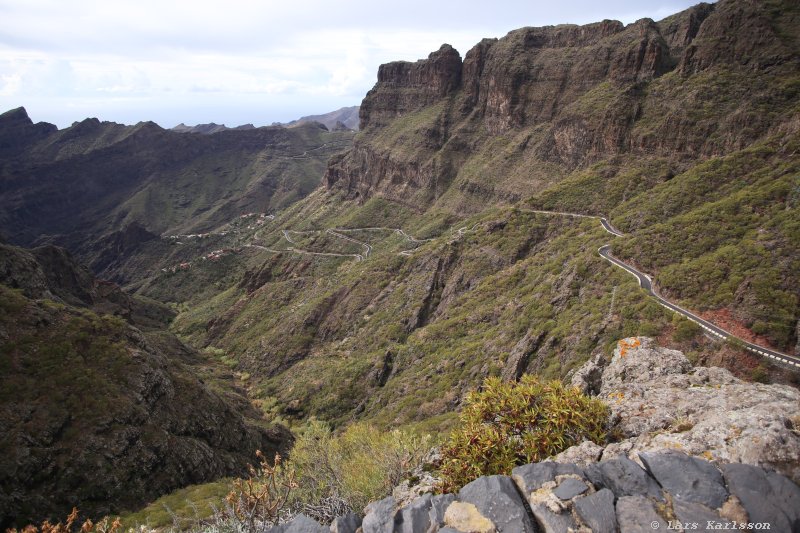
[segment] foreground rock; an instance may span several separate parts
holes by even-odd
[[[800,488],[785,476],[756,466],[737,464],[722,465],[722,471],[709,461],[692,457],[676,450],[660,453],[641,453],[635,459],[646,464],[646,469],[624,455],[587,466],[570,463],[543,462],[514,468],[512,476],[490,476],[480,477],[464,487],[457,495],[423,495],[407,505],[398,505],[393,496],[368,505],[361,526],[352,516],[345,528],[339,520],[330,527],[331,532],[346,533],[523,533],[546,532],[640,533],[658,528],[677,529],[677,521],[698,526],[686,528],[702,531],[717,528],[738,529],[743,524],[754,523],[769,524],[761,528],[784,532],[800,531]],[[271,533],[328,531],[302,515],[289,524],[272,529]]]
[[[361,527],[330,529],[337,532],[385,533],[450,532],[640,533],[644,531],[688,529],[697,530],[760,528],[775,531],[800,532],[800,488],[796,483],[800,466],[800,439],[793,427],[800,418],[800,393],[786,386],[745,383],[720,368],[693,368],[683,353],[655,346],[650,338],[632,338],[621,340],[610,363],[597,356],[576,372],[572,384],[605,399],[611,407],[613,428],[624,437],[623,441],[603,446],[586,441],[547,461],[514,468],[511,476],[489,476],[478,478],[453,495],[424,494],[414,499],[414,490],[431,490],[431,482],[415,488],[404,484],[395,495],[367,506]]]
[[[592,360],[576,372],[572,383],[587,392],[595,391],[610,405],[614,427],[623,437],[623,441],[604,447],[602,459],[625,453],[634,460],[639,452],[679,450],[689,455],[705,458],[716,464],[739,463],[761,466],[781,473],[797,482],[800,478],[800,438],[796,427],[800,422],[800,392],[787,386],[743,382],[724,369],[713,367],[693,367],[681,352],[656,346],[647,338],[631,338],[620,341],[610,362],[604,366],[601,359]],[[572,461],[578,450],[567,450],[561,460]],[[598,383],[596,377],[602,369]]]

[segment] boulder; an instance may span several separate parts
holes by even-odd
[[[587,467],[586,472],[587,476],[596,487],[608,488],[617,497],[637,495],[644,495],[663,502],[660,486],[640,466],[624,456],[620,456],[613,459],[604,461]]]
[[[418,498],[398,512],[395,518],[395,522],[394,533],[414,533],[425,532],[431,528],[431,519],[430,514],[432,503],[432,498],[431,494],[426,494]]]
[[[394,522],[396,510],[395,499],[391,496],[368,504],[364,511],[365,515],[363,519],[361,527],[363,533],[393,533],[394,529]]]
[[[616,533],[617,529],[617,522],[614,503],[614,494],[608,489],[603,489],[595,493],[580,498],[575,501],[575,511],[582,521],[590,527],[593,533]]]
[[[624,437],[623,441],[606,446],[602,459],[624,454],[635,459],[640,452],[674,450],[704,458],[716,464],[741,463],[761,466],[778,471],[796,482],[800,481],[800,435],[793,431],[792,420],[800,416],[800,391],[787,386],[743,382],[724,369],[712,367],[693,367],[681,352],[656,346],[651,338],[635,337],[620,341],[609,364],[603,370],[599,397],[607,401],[611,409],[614,429]],[[595,367],[591,360],[587,365]]]
[[[738,498],[747,513],[750,522],[769,522],[772,526],[772,530],[779,531],[800,531],[800,487],[790,481],[783,476],[749,465],[733,463],[722,466],[723,475],[729,491]]]
[[[674,496],[688,502],[698,503],[714,509],[721,507],[728,496],[721,473],[709,462],[683,454],[674,452],[665,453],[643,453],[639,455],[647,470],[661,486],[665,490]]]
[[[330,533],[356,533],[361,526],[362,520],[360,516],[354,513],[348,513],[347,515],[341,516],[334,519],[330,527]]]
[[[511,478],[506,476],[495,475],[478,478],[465,486],[459,491],[458,497],[460,501],[473,504],[480,513],[491,521],[498,533],[534,533],[536,530],[533,522],[529,516],[524,502]]]

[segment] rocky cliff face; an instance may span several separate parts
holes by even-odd
[[[438,51],[431,53],[427,59],[413,63],[401,61],[384,64],[379,67],[377,84],[365,97],[360,107],[360,129],[385,125],[392,120],[407,113],[415,111],[434,103],[456,91],[461,86],[462,64],[460,55],[452,46],[444,44]]]
[[[634,457],[637,453],[675,449],[719,463],[745,463],[765,467],[782,473],[796,482],[800,480],[800,436],[796,430],[800,419],[800,391],[787,386],[747,383],[735,378],[726,370],[715,367],[692,367],[682,352],[657,346],[649,338],[629,338],[620,341],[610,362],[598,357],[588,362],[575,373],[572,383],[586,392],[605,399],[612,409],[612,421],[623,440],[602,449],[602,457],[612,457],[621,453]]]
[[[692,161],[738,149],[766,135],[788,119],[786,114],[765,115],[760,111],[765,100],[789,112],[791,96],[782,90],[765,90],[765,84],[796,71],[800,62],[793,19],[780,15],[792,10],[788,2],[759,3],[742,0],[723,0],[713,5],[701,4],[657,23],[646,18],[629,25],[607,20],[590,25],[518,29],[499,39],[485,39],[465,54],[463,62],[449,44],[417,63],[398,62],[380,66],[377,85],[366,96],[361,107],[361,135],[349,153],[330,162],[325,179],[326,186],[362,200],[376,194],[423,210],[445,195],[440,207],[457,210],[464,207],[463,197],[479,196],[486,200],[509,201],[542,188],[535,168],[517,176],[509,176],[509,159],[541,168],[551,180],[602,160],[619,156],[668,158],[678,168]]]

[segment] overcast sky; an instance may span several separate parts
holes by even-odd
[[[129,124],[151,119],[163,126],[217,122],[232,126],[245,123],[265,125],[358,104],[375,82],[378,65],[393,60],[418,60],[447,41],[463,54],[483,37],[501,37],[516,27],[591,22],[609,18],[629,23],[645,16],[658,20],[698,2],[694,0],[489,0],[473,1],[409,0],[389,2],[374,0],[186,0],[0,0],[0,112],[24,105],[33,120],[52,122],[62,128],[90,116]]]

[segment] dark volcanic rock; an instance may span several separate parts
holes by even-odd
[[[616,509],[618,525],[620,529],[620,533],[638,533],[654,529],[651,524],[658,523],[659,529],[666,530],[668,524],[656,511],[653,502],[649,499],[643,496],[623,496],[617,500]]]
[[[714,526],[707,528],[709,522],[715,525],[720,523],[720,528],[733,529],[733,524],[721,518],[717,512],[700,503],[686,501],[679,498],[675,498],[672,503],[672,507],[677,520],[682,523],[694,523],[698,524],[697,531],[711,531],[715,529]]]
[[[614,504],[614,495],[609,489],[603,489],[595,493],[575,500],[575,509],[577,514],[585,523],[589,525],[593,533],[615,533],[617,530],[617,522]]]
[[[556,480],[556,476],[569,474],[576,475],[583,477],[583,469],[576,465],[551,462],[539,462],[517,467],[512,470],[512,476],[519,489],[526,495],[542,487],[546,483]]]
[[[412,503],[403,508],[397,515],[394,532],[397,533],[415,533],[421,531],[427,531],[431,525],[431,517],[432,497],[429,493],[415,499]]]
[[[640,466],[624,456],[621,456],[586,467],[586,474],[595,486],[609,488],[616,497],[636,495],[646,495],[659,500],[663,500],[659,486]]]
[[[800,488],[785,477],[775,473],[766,471],[756,466],[734,463],[722,465],[722,471],[730,493],[738,498],[748,515],[750,522],[767,522],[771,524],[773,530],[782,531],[800,531]]]
[[[523,501],[512,479],[506,476],[488,476],[479,478],[462,488],[459,492],[458,497],[460,501],[473,504],[479,512],[493,523],[497,529],[498,533],[532,533],[536,531],[535,526],[528,515]]]
[[[661,486],[665,490],[676,497],[686,501],[699,503],[711,508],[719,508],[727,498],[728,493],[725,488],[722,476],[718,470],[709,462],[680,453],[641,453],[639,456],[645,467]]]
[[[569,500],[587,491],[588,487],[585,482],[572,478],[564,479],[553,492],[553,494],[562,500]]]

